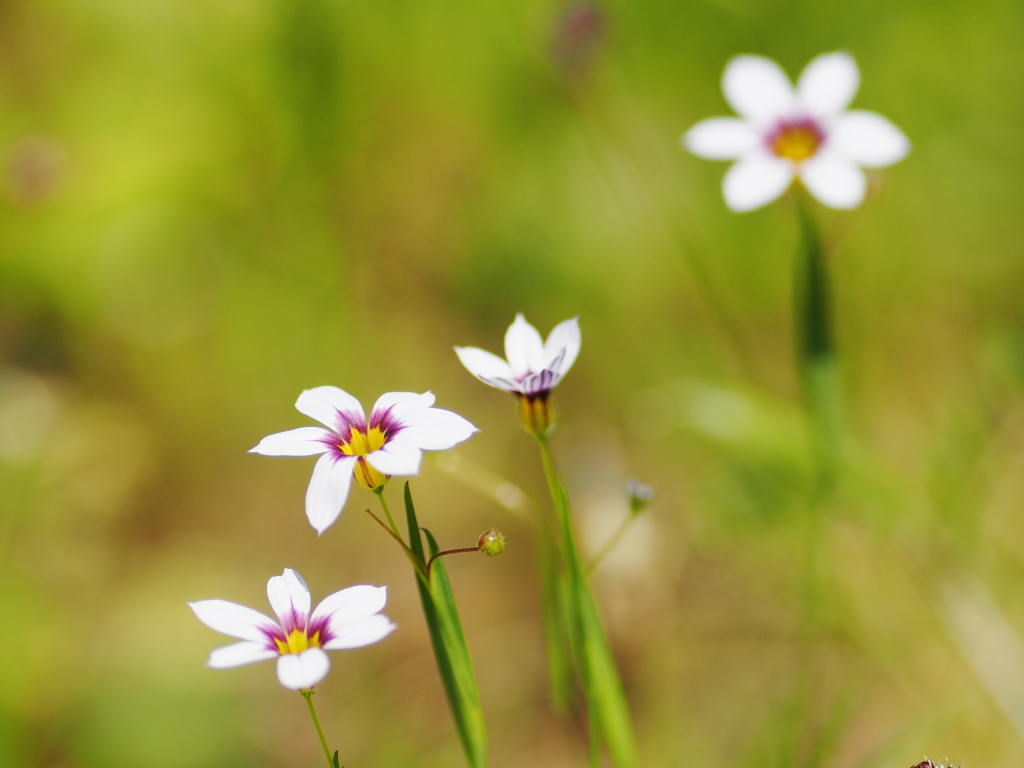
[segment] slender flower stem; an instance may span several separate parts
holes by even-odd
[[[559,521],[561,537],[561,555],[568,591],[568,605],[571,642],[574,646],[586,701],[590,764],[595,768],[601,764],[601,742],[608,747],[613,765],[617,768],[637,768],[637,756],[631,721],[620,678],[584,572],[576,545],[566,493],[556,472],[545,435],[537,435],[546,480]]]
[[[369,509],[366,509],[367,514],[382,527],[382,529],[400,545],[415,568],[420,578],[425,579],[429,579],[429,564],[425,565],[412,549],[407,545],[403,539]]]
[[[426,564],[426,570],[428,577],[429,575],[431,566],[434,561],[439,558],[448,555],[461,553],[480,552],[480,546],[474,546],[440,551],[430,557]]]
[[[373,490],[380,500],[381,504],[392,530],[401,541],[401,536],[384,497],[384,486],[382,485]]]
[[[300,691],[302,696],[306,699],[308,706],[316,731],[318,735],[330,768],[334,768],[334,761],[318,720],[312,700],[313,690]]]
[[[602,561],[617,545],[636,519],[636,515],[630,514],[618,527],[593,558],[586,568],[586,574],[589,576],[598,566]]]

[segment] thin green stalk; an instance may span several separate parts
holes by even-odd
[[[382,485],[372,490],[378,496],[384,512],[394,534],[401,540],[401,535],[389,509],[384,496],[384,486]]]
[[[796,202],[801,238],[795,286],[798,361],[798,372],[802,385],[807,413],[812,455],[812,483],[807,501],[804,548],[802,564],[803,576],[802,614],[797,645],[798,667],[794,693],[788,714],[789,727],[783,729],[784,740],[779,753],[778,766],[790,766],[795,759],[814,691],[814,647],[817,639],[825,588],[822,570],[826,528],[824,515],[835,486],[842,456],[843,426],[843,410],[838,360],[834,337],[827,257],[819,229],[805,197],[798,194]]]
[[[608,554],[615,548],[625,534],[629,529],[637,516],[632,514],[625,519],[592,559],[586,569],[587,577],[591,574]]]
[[[335,764],[318,720],[312,700],[313,690],[300,691],[302,696],[306,699],[311,717],[328,762],[329,768],[334,768]]]
[[[604,741],[616,768],[634,768],[637,764],[636,749],[630,717],[616,666],[583,570],[575,540],[566,492],[556,472],[545,435],[538,435],[541,458],[549,490],[558,519],[569,594],[570,621],[574,629],[571,637],[578,646],[575,655],[579,663],[588,711],[588,724],[591,764],[596,767],[600,762],[600,743]]]
[[[796,288],[797,305],[795,312],[798,330],[798,373],[802,383],[812,431],[812,443],[815,453],[816,493],[824,494],[832,487],[839,458],[842,438],[842,401],[838,361],[834,340],[827,258],[820,233],[806,200],[798,196],[797,208],[801,232],[801,257],[797,265]]]

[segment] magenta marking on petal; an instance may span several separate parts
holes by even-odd
[[[335,430],[339,436],[346,440],[350,437],[352,427],[363,433],[367,432],[366,421],[362,414],[351,411],[341,411],[336,411],[338,420],[338,424]]]
[[[334,637],[330,630],[330,626],[331,614],[324,616],[320,616],[311,622],[307,630],[307,635],[312,638],[319,633],[318,642],[321,647]]]
[[[378,428],[384,433],[386,442],[405,427],[393,414],[394,404],[385,409],[381,410],[374,410],[371,414],[369,425],[369,429]]]
[[[287,640],[286,636],[280,627],[273,625],[264,625],[257,628],[267,637],[267,649],[280,653],[278,642],[286,644]]]
[[[279,617],[282,623],[282,628],[285,636],[289,635],[296,629],[305,630],[308,620],[308,614],[299,611],[293,604],[288,612],[284,615]]]

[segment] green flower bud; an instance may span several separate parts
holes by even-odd
[[[480,536],[478,543],[479,550],[490,557],[496,557],[503,553],[505,546],[505,537],[501,532],[495,529],[490,529]]]

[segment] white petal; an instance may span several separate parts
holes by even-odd
[[[867,111],[854,110],[841,115],[835,122],[829,134],[829,142],[831,147],[864,167],[883,167],[903,159],[909,152],[910,144],[903,132],[887,119],[879,114]]]
[[[727,65],[723,75],[722,88],[727,101],[739,115],[761,123],[772,121],[791,114],[795,107],[795,94],[787,76],[777,63],[765,57],[745,55],[733,58]]]
[[[362,619],[344,623],[332,624],[330,631],[333,636],[323,647],[329,650],[339,650],[363,647],[377,642],[381,640],[397,628],[387,617],[379,614]]]
[[[454,347],[455,351],[464,367],[471,373],[489,385],[509,391],[515,391],[515,378],[510,367],[506,361],[491,353],[475,347]],[[494,382],[504,382],[504,384],[498,384]]]
[[[348,425],[362,426],[365,422],[362,406],[357,399],[339,388],[331,386],[322,386],[302,391],[294,406],[302,413],[320,422],[343,436],[348,437]]]
[[[550,369],[561,377],[572,367],[578,355],[581,345],[581,335],[577,317],[559,323],[551,332],[545,343],[544,351],[546,359],[545,368]]]
[[[218,648],[212,651],[207,662],[208,666],[215,669],[223,669],[235,667],[268,659],[278,656],[277,650],[268,649],[267,644],[248,641],[245,641]]]
[[[723,191],[726,203],[730,209],[740,212],[749,211],[763,206],[776,199],[786,191],[792,182],[794,173],[792,167],[788,162],[775,158],[765,153],[757,153],[741,159],[729,168],[723,180]]]
[[[410,441],[405,440],[405,429],[398,436],[388,441],[383,448],[366,455],[366,461],[381,473],[388,475],[410,476],[418,474],[422,457],[422,450]]]
[[[286,568],[281,576],[272,577],[268,582],[267,591],[269,601],[280,621],[282,629],[287,636],[295,629],[305,629],[310,612],[311,600],[309,589],[301,577],[294,570]]]
[[[329,449],[323,442],[332,438],[333,434],[329,431],[314,427],[304,427],[270,435],[262,439],[256,447],[252,448],[249,452],[269,456],[304,456],[319,455]]]
[[[312,526],[321,534],[335,521],[340,514],[348,495],[356,458],[352,457],[339,458],[335,453],[326,453],[316,463],[306,495],[305,504],[306,514]]]
[[[858,68],[852,57],[844,52],[819,55],[807,65],[799,77],[797,89],[802,106],[809,114],[820,117],[834,115],[847,108],[852,101],[859,87],[860,77]]]
[[[838,209],[848,209],[858,207],[863,200],[866,188],[866,177],[861,169],[835,152],[823,152],[802,164],[799,171],[800,178],[808,190],[824,205]]]
[[[526,319],[520,312],[508,329],[504,340],[506,356],[509,365],[515,377],[520,378],[531,372],[538,372],[544,368],[543,342],[539,333]]]
[[[391,420],[400,420],[407,414],[428,408],[435,402],[435,397],[432,392],[421,393],[405,392],[394,392],[381,395],[371,409],[370,422],[371,427],[379,425],[382,419],[389,415]]]
[[[431,408],[409,415],[403,422],[404,427],[399,434],[401,440],[424,450],[446,450],[467,439],[473,434],[479,431],[472,423],[455,413],[444,409]]]
[[[310,648],[298,654],[284,654],[279,657],[277,669],[279,680],[284,687],[294,690],[303,690],[310,689],[324,678],[329,670],[330,664],[327,654],[321,648]]]
[[[697,123],[683,137],[683,144],[690,152],[705,159],[718,160],[736,159],[755,148],[760,140],[759,136],[746,121],[734,118],[712,118]]]
[[[276,622],[259,612],[239,604],[223,600],[213,599],[192,602],[188,604],[202,623],[217,631],[234,637],[259,643],[268,642],[269,633],[278,629]]]
[[[363,619],[377,613],[383,609],[386,603],[387,595],[387,587],[376,587],[368,585],[357,585],[334,593],[326,597],[315,609],[310,619],[311,626],[323,621],[335,620],[342,622]]]

